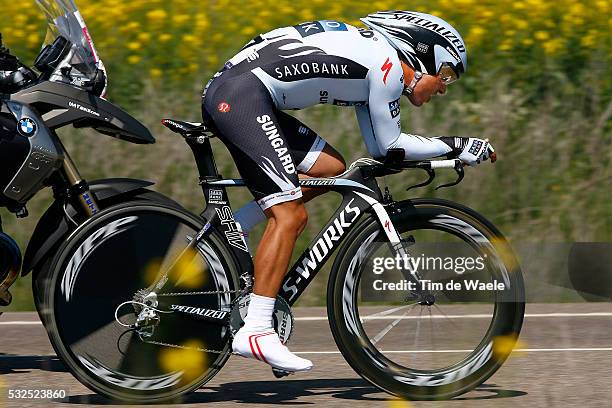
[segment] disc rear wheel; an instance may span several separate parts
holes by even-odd
[[[51,341],[56,351],[78,380],[96,392],[111,398],[143,403],[172,399],[198,388],[214,376],[229,357],[231,350],[228,325],[198,318],[207,310],[229,312],[240,288],[236,270],[230,255],[215,231],[211,231],[191,250],[189,244],[203,227],[200,219],[178,209],[156,205],[123,205],[108,210],[83,226],[60,251],[51,269],[51,285],[46,302],[54,308],[47,322]]]

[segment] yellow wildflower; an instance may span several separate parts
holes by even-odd
[[[167,33],[164,33],[159,36],[158,40],[163,43],[170,41],[172,39],[172,35]]]
[[[30,33],[27,37],[26,39],[28,47],[34,47],[41,44],[41,40],[39,35],[37,34],[39,33]]]
[[[534,33],[534,37],[538,40],[543,41],[549,39],[549,33],[545,31],[543,31],[539,30],[541,31],[537,31]]]
[[[207,64],[212,67],[216,67],[219,63],[219,59],[216,55],[211,53],[207,57]]]
[[[134,65],[138,64],[141,60],[142,59],[140,56],[136,55],[131,55],[127,58],[127,62],[132,65]]]
[[[597,32],[594,30],[589,30],[587,34],[581,38],[580,42],[583,47],[591,48],[596,42],[596,38]]]
[[[138,42],[129,42],[126,46],[129,50],[134,51],[138,50],[141,48],[141,44]]]
[[[25,37],[25,31],[21,29],[17,29],[13,31],[12,36],[17,39],[21,39]]]
[[[583,15],[585,10],[583,5],[581,3],[577,2],[572,2],[572,4],[569,8],[568,10],[568,14],[570,14],[576,17],[578,16],[582,16]]]
[[[206,15],[202,14],[197,14],[196,17],[196,29],[202,31],[203,31],[207,30],[210,24],[208,19]]]
[[[23,25],[26,22],[27,16],[21,13],[17,13],[13,16],[13,20],[15,24],[15,25],[19,26]]]
[[[187,44],[193,45],[197,44],[197,37],[193,35],[189,34],[185,34],[184,36],[183,34],[182,40]]]
[[[563,44],[562,40],[557,38],[549,41],[546,41],[542,46],[546,54],[550,55],[554,55],[559,53],[557,52],[562,48]]]
[[[157,68],[152,68],[149,72],[151,78],[156,79],[160,79],[163,74],[162,70]]]
[[[526,46],[530,46],[533,45],[534,42],[532,38],[524,38],[521,42],[522,44]]]
[[[514,26],[519,30],[524,30],[528,28],[528,22],[523,19],[519,19],[514,22]]]
[[[512,42],[508,40],[504,40],[498,47],[498,50],[503,52],[508,51],[512,49]]]
[[[252,36],[254,33],[255,35],[255,29],[251,26],[246,26],[241,30],[240,34],[241,34],[245,36]]]
[[[161,22],[167,19],[167,13],[162,9],[156,9],[147,13],[146,15],[149,20],[153,22]]]
[[[609,8],[609,2],[605,0],[599,0],[595,3],[598,9],[603,12],[607,12]]]
[[[475,26],[471,28],[466,37],[466,40],[468,44],[476,44],[480,42],[480,41],[483,37],[485,33],[485,31],[482,27],[478,26]]]
[[[198,64],[194,63],[190,63],[187,67],[188,71],[191,72],[196,72],[198,70],[199,66]]]
[[[189,15],[185,14],[180,14],[172,17],[172,20],[175,25],[179,26],[184,24],[188,21],[189,21],[191,17]]]
[[[150,39],[150,34],[146,32],[142,32],[137,36],[138,40],[142,41],[143,42],[148,42]]]
[[[136,21],[132,21],[126,25],[125,28],[129,30],[136,30],[140,28],[140,23]]]

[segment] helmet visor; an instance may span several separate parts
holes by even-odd
[[[447,85],[457,81],[459,78],[453,67],[450,64],[446,63],[442,63],[439,70],[438,69],[438,74],[443,82]]]

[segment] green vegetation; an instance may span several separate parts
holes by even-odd
[[[438,1],[416,2],[413,9],[437,14],[454,22],[465,35],[470,54],[469,71],[460,82],[449,87],[448,94],[417,110],[405,101],[402,106],[402,128],[407,132],[425,135],[459,135],[489,138],[498,152],[499,162],[468,169],[465,181],[458,187],[434,191],[432,187],[406,193],[404,188],[422,178],[422,174],[405,174],[385,179],[396,199],[419,196],[448,198],[472,207],[492,220],[518,247],[541,242],[612,241],[611,167],[612,153],[612,87],[609,3],[604,1],[572,2],[474,2],[462,0],[466,7],[462,9]],[[277,1],[280,12],[265,16],[266,2],[160,2],[77,1],[110,73],[110,97],[149,127],[159,142],[152,146],[138,146],[108,138],[93,131],[66,129],[59,133],[84,176],[90,180],[106,177],[134,177],[156,181],[156,189],[198,212],[204,207],[192,155],[180,138],[163,129],[158,120],[166,116],[199,121],[201,90],[211,74],[257,32],[316,18],[338,18],[351,22],[367,12],[400,6],[400,2],[336,2],[330,10],[326,2]],[[322,106],[295,113],[341,152],[349,162],[366,154],[352,109]],[[17,27],[9,12],[2,12],[0,27],[6,41],[27,63],[32,59],[41,37],[42,21],[36,19],[34,5],[28,12],[36,23]],[[50,200],[50,192],[41,193],[29,205],[31,216],[21,221],[1,210],[5,232],[15,236],[23,250],[35,225]],[[310,205],[310,222],[297,246],[302,251],[334,210],[339,200],[330,194]],[[527,281],[561,279],[568,273],[550,264],[526,270]],[[301,304],[322,304],[326,280],[322,275],[313,283]],[[224,176],[239,176],[226,150],[216,141],[217,162]],[[32,307],[28,299],[29,281],[23,280],[16,285],[14,309]],[[112,21],[115,31],[104,25],[104,12],[114,12],[119,4],[127,9]],[[237,206],[250,198],[247,191],[234,191],[232,197]],[[454,176],[440,171],[438,184]],[[239,23],[231,19],[239,14]]]

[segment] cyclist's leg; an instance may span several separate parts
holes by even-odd
[[[244,326],[236,333],[233,343],[234,351],[243,356],[258,359],[282,370],[291,371],[309,370],[312,363],[293,354],[282,344],[272,327],[272,316],[276,296],[287,269],[295,241],[304,228],[307,220],[306,210],[303,205],[296,167],[276,115],[276,110],[266,88],[255,76],[249,73],[218,84],[212,83],[204,100],[204,114],[214,125],[233,157],[240,173],[261,208],[269,218],[268,225],[259,246],[255,260],[255,284]]]
[[[346,168],[346,164],[340,153],[324,140],[315,132],[296,118],[281,111],[277,111],[276,114],[279,120],[279,125],[287,139],[294,162],[297,164],[299,179],[313,177],[331,177],[336,176],[344,172]],[[248,241],[248,232],[258,224],[266,220],[265,214],[255,202],[250,202],[235,212],[235,220]],[[314,188],[302,187],[302,199],[305,203],[328,190],[322,188]]]
[[[257,359],[266,362],[275,368],[291,372],[309,370],[313,365],[311,361],[299,357],[290,352],[282,343],[272,327],[272,316],[274,309],[275,299],[289,264],[293,249],[298,236],[302,231],[305,225],[307,216],[302,200],[295,200],[274,205],[266,210],[266,214],[269,218],[268,224],[260,242],[255,259],[255,282],[244,326],[236,334],[232,345],[235,353],[243,356]]]
[[[260,243],[255,260],[256,279],[254,283],[254,293],[264,296],[273,297],[277,295],[288,267],[295,243],[305,226],[308,216],[302,200],[296,200],[275,205],[265,211],[268,218],[268,222]]]

